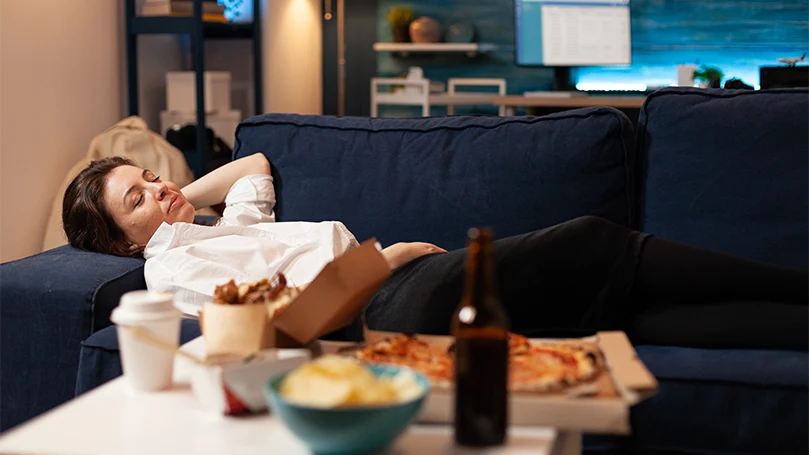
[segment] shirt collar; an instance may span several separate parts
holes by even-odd
[[[144,250],[144,258],[148,260],[169,249],[175,234],[175,228],[164,221],[158,228],[148,242]]]

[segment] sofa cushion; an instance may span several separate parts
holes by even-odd
[[[635,436],[634,447],[644,448],[643,452],[674,453],[682,452],[712,454],[792,454],[807,453],[809,437],[809,357],[805,352],[750,350],[716,350],[647,346],[637,347],[640,358],[660,382],[660,389],[657,395],[632,409],[632,423]]]
[[[641,169],[641,228],[645,231],[670,239],[768,262],[797,267],[807,267],[809,219],[809,140],[809,89],[787,89],[756,91],[672,88],[661,90],[649,96],[640,114],[638,130],[638,153]]]
[[[93,332],[109,324],[109,314],[125,291],[146,288],[143,276],[143,260],[117,257],[78,250],[67,245],[34,256],[0,265],[0,335],[0,381],[2,385],[2,410],[0,427],[4,430],[66,401],[73,395],[80,343]]]
[[[361,241],[375,236],[384,246],[399,241],[429,241],[449,249],[464,247],[466,230],[475,225],[490,225],[499,237],[527,232],[585,215],[596,215],[629,227],[633,221],[633,129],[626,116],[612,108],[586,108],[543,117],[452,117],[405,119],[379,119],[271,114],[255,117],[241,123],[237,131],[236,158],[262,151],[272,163],[277,199],[276,214],[279,221],[341,220]]]
[[[583,453],[596,455],[633,453],[655,455],[666,455],[678,453],[713,455],[761,454],[805,454],[809,449],[809,387],[809,358],[805,352],[749,350],[714,350],[657,346],[638,346],[635,350],[660,383],[656,394],[631,409],[632,437],[589,435],[585,436]]]

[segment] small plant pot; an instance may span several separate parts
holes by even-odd
[[[391,31],[392,31],[393,41],[399,43],[410,42],[410,35],[408,27],[393,27]]]

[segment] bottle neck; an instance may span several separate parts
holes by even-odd
[[[477,307],[485,305],[489,299],[484,297],[494,295],[494,280],[492,266],[492,241],[490,237],[486,236],[480,236],[479,238],[472,241],[468,248],[468,254],[465,289],[465,297],[468,302]]]

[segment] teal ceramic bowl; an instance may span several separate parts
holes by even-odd
[[[283,421],[286,426],[305,444],[318,455],[342,455],[370,453],[381,449],[390,444],[408,425],[420,410],[430,389],[428,380],[422,375],[413,371],[417,381],[424,391],[420,396],[412,401],[384,406],[370,406],[328,409],[303,406],[287,401],[281,396],[279,388],[286,374],[275,377],[269,380],[265,388],[265,396],[272,413]],[[398,366],[377,364],[369,366],[375,375],[395,375],[408,368]]]

